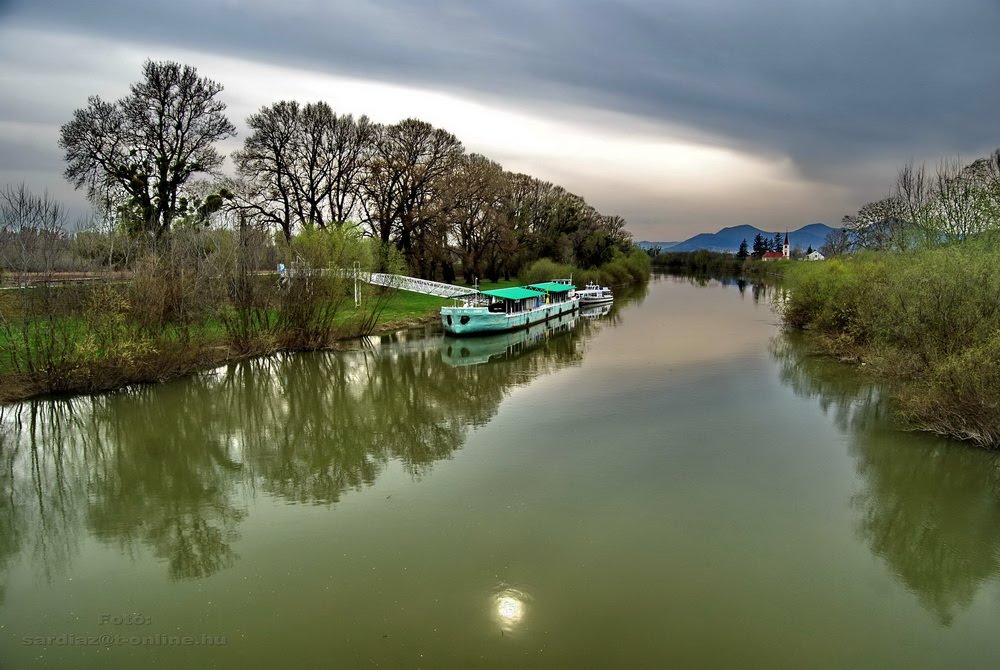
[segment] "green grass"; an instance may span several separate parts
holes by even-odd
[[[443,298],[401,290],[399,290],[389,301],[383,311],[376,325],[381,326],[395,323],[406,322],[436,315],[441,307],[452,303],[451,299]],[[516,279],[497,282],[482,282],[478,285],[480,290],[490,290],[520,285]],[[474,289],[469,287],[470,292]]]
[[[436,317],[441,306],[450,304],[452,300],[400,290],[391,296],[375,324],[376,329],[400,327]],[[57,317],[52,324],[43,319],[33,323],[29,329],[31,344],[36,350],[44,347],[43,339],[49,336],[49,326],[69,340],[80,340],[93,330],[109,331],[115,328],[110,316],[103,322],[100,315],[89,314],[86,319],[76,316]],[[229,345],[229,335],[223,322],[215,317],[188,325],[187,338],[192,348],[208,348]],[[0,358],[0,377],[14,373],[11,355],[16,352],[23,359],[26,344],[20,336],[20,323],[11,330],[0,328],[0,351],[5,352]],[[184,341],[184,332],[179,326],[171,324],[154,333],[148,333],[139,338],[152,349],[165,344],[173,345]],[[341,308],[335,320],[337,326],[348,326],[364,315],[348,300]],[[77,366],[103,363],[100,351],[86,354],[76,351],[71,353]],[[480,289],[486,290],[517,285],[517,280],[480,283]],[[272,311],[271,317],[277,319],[277,311]],[[135,333],[129,333],[128,337],[135,338]]]

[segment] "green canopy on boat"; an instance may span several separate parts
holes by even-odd
[[[498,289],[482,291],[482,294],[498,298],[509,300],[519,300],[527,298],[539,298],[539,292],[522,287],[511,287]]]
[[[575,286],[558,282],[546,282],[529,285],[530,288],[550,293],[564,293],[575,289]]]

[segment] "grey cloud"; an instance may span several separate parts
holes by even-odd
[[[850,164],[961,152],[971,154],[998,146],[996,119],[1000,103],[1000,39],[1000,4],[995,0],[813,0],[679,0],[673,1],[515,0],[443,1],[421,6],[404,0],[361,0],[357,2],[196,0],[166,2],[0,0],[0,16],[9,24],[170,45],[284,65],[512,100],[523,106],[567,108],[578,105],[636,116],[644,123],[682,125],[753,153],[791,157],[806,178],[838,180],[843,185]]]
[[[401,0],[349,3],[292,2],[282,6],[256,2],[86,3],[63,0],[41,3],[18,1],[8,8],[8,17],[33,25],[87,31],[134,41],[149,40],[296,66],[518,98],[536,104],[580,103],[712,132],[748,148],[790,155],[807,167],[889,153],[978,150],[996,140],[995,111],[1000,105],[999,42],[1000,5],[993,0],[964,0],[953,2],[739,2],[582,2],[566,0],[545,3],[520,1],[446,2],[421,7]]]
[[[29,141],[22,141],[15,138],[8,138],[0,137],[0,171],[8,171],[13,172],[19,170],[34,172],[42,172],[59,174],[63,171],[62,155],[55,146],[48,150]]]

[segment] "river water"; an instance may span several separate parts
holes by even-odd
[[[1000,660],[1000,481],[997,456],[952,442],[898,431],[890,424],[882,397],[850,370],[807,354],[801,342],[781,335],[766,289],[662,277],[603,316],[508,337],[450,341],[430,328],[373,339],[349,351],[273,357],[221,368],[189,379],[98,396],[43,400],[4,408],[0,438],[0,667],[671,667],[995,667]]]

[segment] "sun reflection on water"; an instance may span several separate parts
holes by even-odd
[[[525,593],[517,589],[506,588],[494,594],[492,612],[498,620],[503,630],[509,632],[523,620],[526,612],[526,605],[529,599]]]

